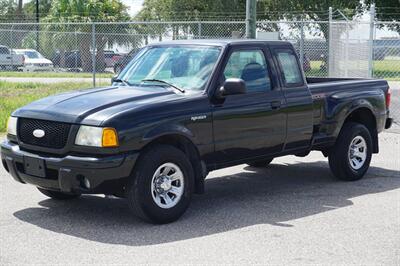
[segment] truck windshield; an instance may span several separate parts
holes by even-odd
[[[151,47],[143,51],[136,56],[119,78],[127,82],[132,85],[145,84],[170,84],[183,90],[202,90],[206,84],[210,77],[215,64],[221,51],[221,47],[201,46],[160,46],[158,47]],[[164,83],[156,81],[164,81]]]

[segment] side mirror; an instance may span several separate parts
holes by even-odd
[[[223,86],[220,88],[219,92],[219,96],[223,96],[222,97],[230,95],[245,94],[246,92],[246,85],[244,81],[244,80],[237,78],[228,78],[230,79],[226,79]]]
[[[118,78],[117,74],[115,77],[114,75],[111,79],[111,86],[115,81],[116,83],[116,81]]]

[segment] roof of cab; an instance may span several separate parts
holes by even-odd
[[[200,45],[221,46],[226,46],[232,44],[243,44],[256,43],[277,44],[286,44],[290,43],[286,41],[272,40],[267,40],[247,39],[193,39],[189,40],[180,40],[166,41],[155,43],[149,44],[149,46],[170,45]]]

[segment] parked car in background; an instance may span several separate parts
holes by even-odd
[[[67,51],[64,53],[65,61],[64,66],[67,68],[81,68],[82,64],[81,63],[80,51],[76,50],[70,50],[72,51]],[[56,67],[62,67],[61,60],[61,53],[60,51],[56,51],[56,52],[52,59],[53,62]]]
[[[25,72],[44,71],[53,71],[54,69],[53,63],[51,60],[47,59],[41,54],[37,51],[33,49],[16,49],[14,50],[17,55],[21,55],[24,56],[24,62],[23,66],[18,69],[20,69]]]
[[[111,50],[105,50],[104,52],[104,56],[105,64],[107,68],[113,68],[115,64],[122,56],[122,55]]]
[[[80,71],[82,67],[82,63],[81,52],[78,50],[73,50],[69,51],[66,51],[64,57],[65,55],[65,62],[64,67],[69,69],[72,70],[76,70]],[[114,63],[118,59],[113,59],[113,56],[118,55],[112,51],[104,51],[104,61],[102,67],[101,66],[101,71],[108,67],[113,67]],[[57,67],[62,67],[61,60],[61,53],[60,51],[56,51],[55,55],[54,55],[52,60]],[[90,52],[90,56],[92,56],[92,53]]]
[[[23,66],[24,62],[24,56],[17,54],[6,46],[4,46],[0,45],[0,70],[10,69],[11,70],[18,70],[19,67]]]
[[[133,58],[133,57],[141,50],[136,48],[132,50],[129,53],[122,56],[119,59],[114,65],[114,73],[119,74],[125,67]]]

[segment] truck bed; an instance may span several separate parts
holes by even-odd
[[[318,92],[322,90],[325,91],[336,91],[348,88],[349,89],[365,88],[366,85],[374,88],[377,86],[385,92],[386,92],[388,88],[388,84],[385,80],[377,79],[353,78],[335,78],[313,77],[307,77],[306,79],[309,87],[312,92],[314,91]]]
[[[337,117],[338,112],[344,112],[341,108],[341,104],[352,102],[354,104],[349,104],[347,108],[353,108],[350,106],[361,106],[363,103],[354,103],[362,99],[368,99],[384,105],[385,101],[385,96],[389,88],[388,84],[385,80],[373,79],[351,78],[321,78],[306,78],[313,99],[314,111],[313,124],[315,129],[319,129],[313,133],[319,135],[325,135],[325,133],[331,131],[328,125],[336,125],[332,128],[339,128],[334,117]],[[377,107],[376,111],[381,110],[386,110],[386,106],[375,106]],[[376,97],[382,98],[382,101],[376,101]],[[376,113],[377,117],[384,114]]]

